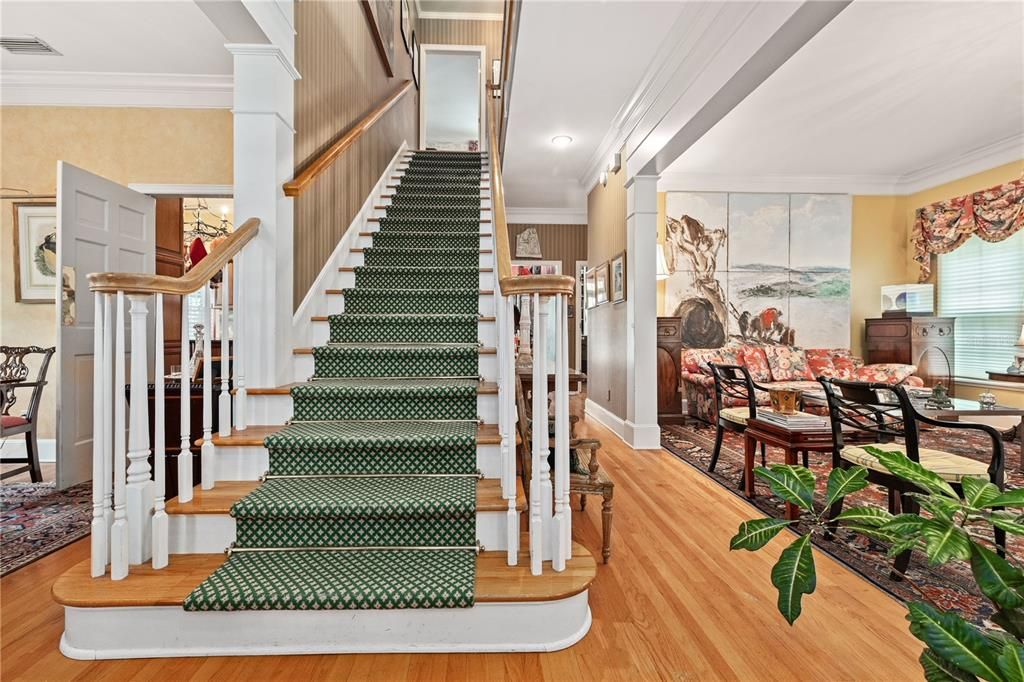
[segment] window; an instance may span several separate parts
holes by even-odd
[[[1024,230],[1001,242],[988,243],[974,235],[956,250],[939,256],[938,289],[940,315],[955,317],[955,374],[962,377],[987,379],[986,371],[1005,371],[1012,362],[1024,317]]]

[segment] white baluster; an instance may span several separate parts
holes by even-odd
[[[154,407],[154,510],[152,526],[152,568],[157,569],[166,567],[168,563],[168,518],[165,510],[166,480],[165,458],[166,452],[165,413],[164,329],[163,294],[158,292],[155,296],[155,305],[154,384],[155,388]]]
[[[229,274],[229,267],[227,263],[222,270],[222,277],[220,287],[221,311],[221,352],[221,361],[220,365],[221,379],[221,386],[218,411],[219,419],[219,435],[223,437],[230,436],[232,422],[230,389],[229,385],[231,344],[229,330],[230,297]]]
[[[113,522],[113,470],[114,456],[113,452],[114,442],[114,395],[113,391],[114,381],[114,310],[115,294],[104,294],[104,320],[103,359],[104,367],[102,403],[103,407],[103,439],[105,452],[102,478],[104,491],[103,506],[103,515],[108,537],[107,561],[110,562],[110,532]]]
[[[154,495],[149,458],[148,385],[147,332],[147,296],[129,294],[131,322],[131,399],[129,408],[128,460],[126,496],[129,538],[129,560],[131,564],[140,564],[151,557],[152,543],[151,531]]]
[[[522,305],[520,319],[519,344],[519,355],[516,363],[517,367],[529,368],[532,363],[531,340],[532,316],[531,303],[533,303],[532,308],[536,309],[535,297],[531,296],[527,296],[522,298]]]
[[[534,357],[532,379],[532,426],[531,430],[532,450],[532,473],[530,485],[530,515],[531,571],[535,576],[542,573],[542,562],[545,556],[544,531],[545,506],[543,500],[546,491],[550,496],[550,481],[545,487],[544,478],[549,476],[546,393],[547,379],[544,365],[544,318],[541,314],[541,297],[537,294],[533,294],[532,299],[535,322]],[[550,510],[550,500],[546,506]]]
[[[190,438],[191,426],[190,422],[191,412],[191,384],[192,372],[189,339],[190,334],[187,295],[181,295],[181,371],[179,395],[180,395],[180,450],[177,463],[178,493],[178,501],[182,503],[191,501],[193,496],[193,467]]]
[[[105,382],[103,327],[103,294],[94,292],[93,391],[93,499],[93,509],[91,527],[91,577],[98,577],[104,575],[108,558],[107,533],[108,529],[105,522],[103,508],[105,489],[104,473],[106,469],[105,462],[108,453],[104,439],[106,430],[104,423],[103,387]]]
[[[507,563],[511,566],[517,565],[519,550],[519,514],[517,506],[516,459],[516,394],[517,380],[515,364],[514,317],[514,304],[511,297],[500,297],[498,303],[503,312],[499,334],[499,340],[504,346],[505,352],[501,360],[504,379],[501,388],[499,406],[502,424],[502,464],[505,478],[510,482],[510,488],[507,498],[508,503],[507,520]]]
[[[212,437],[212,420],[213,416],[212,393],[212,297],[210,284],[204,285],[203,304],[206,331],[203,341],[203,443],[201,447],[201,481],[202,489],[207,490],[214,488],[215,482],[215,476],[214,447]]]
[[[125,382],[124,292],[117,292],[114,362],[114,377],[113,440],[114,444],[113,471],[113,520],[110,537],[111,561],[111,579],[119,580],[127,577],[129,564],[128,525],[126,507],[126,466],[125,413],[126,409],[124,388]]]
[[[545,542],[541,543],[546,561],[551,558],[552,544],[550,540],[553,522],[553,493],[551,467],[549,460],[550,451],[548,389],[548,372],[547,361],[548,343],[547,334],[551,322],[547,297],[540,297],[537,303],[537,314],[534,335],[535,346],[534,365],[539,364],[541,371],[541,382],[533,385],[533,396],[541,416],[540,431],[542,435],[541,444],[541,474],[540,478],[541,494],[541,517]]]
[[[557,318],[551,322],[555,325],[556,353],[554,414],[555,418],[555,446],[554,517],[552,541],[552,563],[555,571],[565,570],[566,552],[564,546],[566,537],[565,530],[567,526],[567,504],[566,483],[568,479],[569,449],[567,388],[568,387],[566,330],[565,323],[566,311],[564,295],[554,297]]]
[[[558,366],[563,370],[565,379],[558,385],[563,388],[561,405],[558,409],[563,416],[565,426],[566,452],[564,459],[564,470],[566,474],[562,481],[565,506],[565,520],[563,524],[564,537],[563,542],[564,557],[567,562],[572,559],[572,514],[570,492],[569,449],[568,445],[571,429],[569,407],[569,349],[568,345],[569,333],[568,309],[570,297],[568,294],[561,297],[562,303],[562,309],[559,315],[563,326],[562,343],[562,355],[563,361]]]
[[[234,334],[233,342],[235,405],[235,429],[241,431],[247,429],[247,394],[244,373],[242,329],[243,331],[243,288],[238,284],[243,281],[241,277],[242,269],[242,257],[239,253],[234,260],[234,307],[234,322],[233,326]]]

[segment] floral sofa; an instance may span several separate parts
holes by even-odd
[[[805,390],[817,390],[822,388],[816,379],[820,376],[910,386],[923,386],[922,380],[914,375],[917,366],[898,364],[882,364],[866,365],[846,349],[804,349],[786,346],[737,344],[715,349],[683,349],[681,356],[681,379],[689,415],[714,424],[717,419],[714,384],[708,362],[742,365],[748,369],[755,384],[768,388],[791,388]],[[757,391],[755,396],[758,405],[768,405],[769,397],[765,391]],[[746,401],[725,397],[726,406],[740,406]],[[820,411],[825,408],[806,408],[810,411]]]

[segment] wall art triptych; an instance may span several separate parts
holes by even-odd
[[[850,272],[851,198],[847,195],[813,194],[714,193],[669,192],[666,196],[666,227],[665,254],[670,274],[665,289],[665,315],[682,317],[684,342],[687,347],[719,347],[731,340],[812,347],[848,347],[850,342]]]

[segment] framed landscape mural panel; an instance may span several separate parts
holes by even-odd
[[[665,287],[665,315],[681,317],[685,347],[720,347],[730,340],[811,347],[848,347],[850,324],[849,276],[851,217],[849,195],[742,193],[703,193],[669,192],[666,197],[666,256],[670,274]]]

